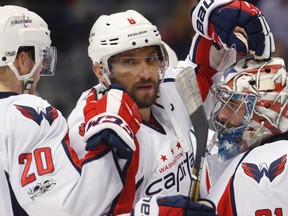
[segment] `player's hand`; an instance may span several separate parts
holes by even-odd
[[[113,84],[110,88],[106,95],[97,101],[96,98],[95,89],[91,90],[86,99],[86,105],[84,108],[85,125],[86,124],[84,139],[87,143],[86,147],[86,151],[95,150],[95,148],[101,149],[112,148],[122,157],[128,159],[133,151],[135,151],[135,146],[134,139],[136,134],[140,127],[141,121],[142,121],[138,107],[128,94],[121,86]]]
[[[241,55],[246,55],[249,50],[255,55],[260,58],[270,58],[271,53],[275,51],[275,46],[273,36],[270,30],[270,28],[263,15],[259,9],[253,5],[247,2],[239,0],[240,1],[220,0],[212,2],[208,7],[203,0],[195,8],[192,19],[194,28],[204,36],[212,39],[222,47],[226,49],[234,48]],[[242,34],[248,42],[246,45],[245,40],[238,37],[234,30],[237,26],[243,29],[244,34]],[[206,5],[205,13],[203,13],[203,9]],[[194,18],[197,21],[193,21]],[[198,15],[203,14],[205,15]]]
[[[135,208],[131,214],[136,216],[145,215],[155,215],[164,216],[168,215],[179,216],[185,215],[196,216],[217,216],[214,204],[209,200],[199,202],[195,202],[189,201],[188,197],[180,195],[173,196],[165,196],[160,198],[156,196],[143,198],[136,204]]]

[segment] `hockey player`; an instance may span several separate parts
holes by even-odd
[[[67,138],[68,126],[63,115],[46,101],[34,95],[40,75],[50,75],[54,73],[56,58],[56,50],[51,45],[50,32],[46,23],[40,16],[22,7],[12,5],[0,7],[0,130],[0,199],[1,215],[9,216],[14,214],[16,216],[37,216],[86,215],[91,216],[97,215],[96,211],[102,211],[106,209],[100,209],[97,200],[100,202],[98,194],[94,193],[99,188],[97,165],[93,160],[82,165],[69,146],[69,139]],[[113,183],[118,179],[118,175],[112,173],[109,178]],[[93,152],[89,152],[91,157],[95,156]],[[113,186],[120,187],[120,183]]]
[[[288,97],[287,84],[288,76],[283,59],[279,58],[274,58],[264,61],[254,60],[250,58],[239,61],[229,69],[224,72],[222,81],[216,87],[214,108],[212,114],[213,123],[218,134],[220,150],[219,157],[220,160],[227,160],[236,156],[232,161],[216,183],[210,190],[208,197],[216,203],[218,215],[285,215],[288,211],[288,197],[285,189],[287,186],[288,174],[287,170],[288,136],[287,132],[288,126]]]
[[[100,16],[92,27],[89,39],[88,53],[93,63],[93,70],[100,83],[82,94],[75,108],[68,118],[69,132],[72,141],[71,145],[75,148],[78,155],[82,157],[89,151],[95,151],[99,153],[97,158],[99,177],[99,187],[96,193],[105,198],[95,204],[99,205],[99,209],[106,209],[100,214],[107,213],[117,214],[130,212],[135,205],[135,214],[148,215],[166,214],[163,209],[175,214],[175,208],[179,212],[188,210],[189,204],[182,196],[188,196],[192,177],[191,170],[193,166],[195,154],[195,137],[190,141],[188,132],[192,126],[183,103],[175,87],[175,77],[183,68],[190,67],[195,68],[203,100],[206,101],[209,90],[213,83],[216,72],[235,62],[236,51],[242,54],[247,54],[248,47],[233,34],[236,25],[246,29],[250,49],[260,56],[270,56],[270,44],[265,44],[265,40],[271,36],[266,31],[266,22],[258,9],[246,2],[216,1],[209,4],[202,0],[193,12],[193,19],[198,32],[193,39],[190,53],[185,61],[179,61],[176,69],[168,68],[167,55],[157,28],[139,13],[131,10],[114,14]],[[191,203],[190,212],[205,211],[203,206],[197,205],[194,209]],[[225,19],[231,21],[230,25],[218,26]],[[113,173],[119,175],[115,182],[109,177]],[[165,196],[160,200],[157,196]],[[255,27],[252,32],[251,25]]]

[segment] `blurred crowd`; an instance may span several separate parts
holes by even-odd
[[[38,88],[38,94],[53,104],[67,117],[75,105],[82,91],[91,88],[97,81],[92,70],[92,63],[87,53],[88,41],[89,32],[94,22],[100,15],[133,9],[141,13],[157,26],[161,33],[163,39],[176,53],[179,59],[185,59],[190,47],[191,39],[194,32],[192,28],[190,15],[192,7],[196,4],[196,0],[94,0],[5,0],[7,1],[0,0],[0,5],[13,4],[26,7],[37,13],[46,20],[52,33],[52,44],[57,47],[58,53],[58,59],[56,73],[53,77],[46,77],[40,80],[41,83]],[[270,1],[266,0],[258,1],[250,1],[261,9],[272,29],[275,38],[278,55],[283,56],[287,65],[288,57],[288,25],[284,24],[288,17],[288,0],[276,0]]]

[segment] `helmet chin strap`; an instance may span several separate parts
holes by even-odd
[[[263,139],[265,139],[270,136],[271,136],[271,134],[267,132],[265,132],[264,122],[263,120],[260,124],[259,128],[255,131],[245,131],[243,135],[243,139],[247,141],[248,147],[255,147],[259,145]]]
[[[38,64],[39,65],[34,65],[34,66],[30,72],[28,76],[20,78],[22,77],[19,75],[19,71],[17,69],[14,65],[15,64],[13,64],[9,65],[9,66],[14,73],[16,77],[18,80],[22,80],[24,85],[23,93],[21,94],[25,94],[29,93],[30,90],[34,82],[33,78],[32,77],[34,73],[36,70],[36,68],[40,65]]]
[[[103,72],[103,75],[106,80],[106,81],[108,85],[107,87],[101,80],[100,82],[102,86],[103,86],[106,90],[111,84],[110,78],[109,78],[107,73],[105,72]]]
[[[34,82],[33,78],[28,78],[30,79],[24,79],[23,81],[24,85],[23,94],[28,94],[30,89],[31,89],[32,86]]]

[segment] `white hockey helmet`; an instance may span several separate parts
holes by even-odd
[[[0,67],[4,66],[8,66],[12,69],[16,76],[18,80],[23,80],[25,85],[33,75],[37,68],[42,67],[41,75],[53,75],[55,70],[56,60],[56,47],[50,47],[51,43],[50,32],[46,23],[40,16],[35,13],[30,11],[23,7],[10,5],[0,6]],[[16,57],[18,50],[26,47],[30,47],[34,48],[34,56],[35,64],[33,68],[29,74],[20,75],[13,63]]]
[[[169,66],[172,67],[176,67],[178,63],[178,58],[176,53],[168,44],[163,41],[161,42],[164,44],[167,51],[169,62]]]
[[[108,61],[110,57],[123,52],[137,48],[154,45],[159,46],[160,55],[163,56],[163,61],[165,70],[168,65],[168,55],[164,45],[161,40],[161,37],[158,30],[156,26],[152,25],[147,19],[137,12],[133,10],[128,10],[126,11],[113,14],[109,15],[103,15],[98,18],[94,24],[92,28],[90,33],[89,40],[88,54],[94,64],[97,63],[101,66],[101,69],[104,73],[108,82],[110,82],[109,78],[110,74],[109,66]],[[162,74],[165,71],[161,71]]]
[[[232,146],[237,144],[240,140],[246,140],[247,147],[259,144],[261,140],[265,139],[270,136],[288,131],[288,86],[288,75],[282,58],[273,58],[268,61],[259,61],[251,58],[240,60],[225,71],[222,77],[222,81],[216,86],[213,109],[211,116],[214,127],[218,134],[220,152],[226,150]],[[241,105],[234,108],[234,115],[230,116],[228,120],[224,121],[218,118],[219,112],[227,105],[229,101],[238,101]],[[242,120],[240,125],[232,127],[228,127],[230,121],[235,115],[239,115],[237,109],[244,104],[246,108],[245,113],[241,116]],[[233,107],[228,108],[233,109]]]

